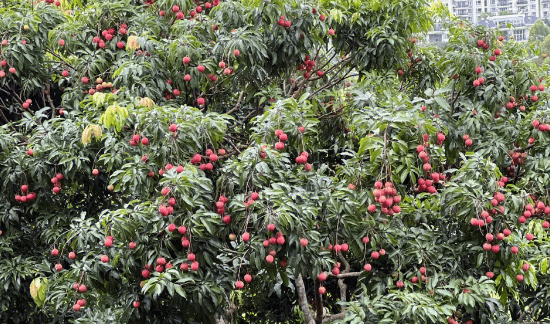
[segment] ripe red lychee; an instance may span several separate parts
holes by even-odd
[[[237,289],[243,289],[244,287],[244,282],[243,282],[239,280],[237,282],[236,280],[235,287]]]
[[[522,282],[524,280],[524,276],[520,274],[519,273],[516,277],[516,278],[518,282]]]
[[[146,279],[150,277],[150,271],[146,270],[142,270],[141,275],[142,273],[142,277]]]

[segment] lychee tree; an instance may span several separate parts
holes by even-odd
[[[435,13],[425,0],[357,1],[195,1],[177,0],[49,1],[3,1],[0,40],[0,320],[9,323],[230,323],[487,323],[540,322],[550,319],[548,256],[550,140],[546,55],[482,27],[473,27],[449,17],[450,43],[438,49],[420,43]]]

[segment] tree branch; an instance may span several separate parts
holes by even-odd
[[[244,89],[242,92],[241,90],[239,97],[235,106],[230,110],[225,114],[227,114],[229,115],[239,109],[241,105],[241,101],[244,93]]]
[[[309,307],[309,305],[307,301],[307,296],[304,283],[303,280],[302,275],[300,274],[295,281],[296,290],[298,295],[298,302],[304,314],[306,324],[316,324],[313,314],[313,313]]]
[[[314,290],[315,301],[316,315],[315,322],[318,324],[322,323],[323,320],[324,310],[321,293],[320,295],[319,290],[320,285],[318,281],[316,281],[315,284],[315,292]]]
[[[340,320],[344,319],[345,315],[345,313],[338,313],[340,314],[336,314],[327,316],[323,319],[323,323],[328,322],[337,321],[335,320]]]
[[[334,277],[340,279],[344,278],[357,277],[361,275],[363,273],[361,272],[351,272],[347,273],[341,273],[338,275],[334,275],[330,273],[329,275],[330,277]]]
[[[52,119],[55,118],[56,111],[56,107],[55,107],[53,102],[50,96],[50,85],[48,82],[47,87],[47,92],[46,96],[50,105],[50,106],[52,109]]]
[[[358,74],[347,75],[354,69],[352,68],[341,78],[332,83],[330,82],[326,83],[325,85],[318,89],[314,92],[308,97],[308,100],[312,98],[317,94],[320,92],[329,88],[348,78],[353,76],[357,76]]]
[[[75,68],[64,60],[60,55],[56,53],[49,49],[46,49],[46,51],[52,55],[60,60],[61,60],[62,63],[74,70],[75,70]]]

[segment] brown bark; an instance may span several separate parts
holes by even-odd
[[[303,280],[302,275],[300,274],[295,281],[296,290],[298,295],[298,302],[304,314],[306,324],[316,324],[313,313],[309,307],[309,305],[307,301],[307,296],[304,283]]]

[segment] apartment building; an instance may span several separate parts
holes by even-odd
[[[517,41],[527,41],[528,37],[529,29],[539,18],[544,19],[550,19],[550,0],[441,0],[442,3],[447,6],[452,14],[460,19],[469,21],[473,24],[483,25],[500,29],[504,36],[509,39],[512,34]],[[436,23],[433,31],[428,34],[428,38],[430,42],[444,42],[448,41],[448,32],[444,30],[442,23]]]

